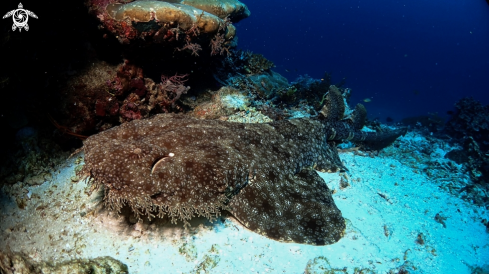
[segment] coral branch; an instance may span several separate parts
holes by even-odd
[[[230,18],[226,17],[223,24],[220,24],[218,31],[211,41],[210,40],[211,52],[211,56],[219,54],[223,55],[226,51],[229,56],[229,47],[225,47],[226,41],[225,34],[228,27],[231,23]]]
[[[184,47],[180,48],[175,48],[179,51],[188,50],[190,50],[192,55],[199,56],[198,52],[203,49],[202,48],[199,44],[194,43],[190,43],[188,40],[186,44]]]

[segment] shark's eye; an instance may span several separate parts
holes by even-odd
[[[176,154],[172,153],[169,153],[169,154],[157,159],[152,166],[152,168],[151,173],[155,172],[154,171],[157,167],[165,162],[165,159],[167,159],[174,156]]]

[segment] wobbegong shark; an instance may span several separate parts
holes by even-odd
[[[187,225],[189,220],[197,216],[203,216],[211,220],[220,215],[222,210],[228,211],[244,226],[250,230],[275,240],[316,245],[334,244],[345,234],[345,220],[334,202],[330,189],[316,171],[333,171],[345,169],[332,142],[352,141],[379,148],[386,146],[405,133],[405,128],[382,132],[364,132],[360,130],[365,124],[366,109],[359,103],[349,118],[344,118],[345,103],[338,90],[330,90],[318,117],[283,120],[260,124],[246,124],[215,120],[200,120],[180,114],[161,114],[145,120],[135,120],[96,134],[85,140],[83,146],[85,162],[82,172],[89,175],[90,181],[95,187],[103,185],[105,192],[104,203],[108,208],[119,212],[123,206],[128,205],[138,218],[145,216],[149,218],[168,216],[173,222],[182,221]]]

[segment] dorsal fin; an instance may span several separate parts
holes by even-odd
[[[353,127],[356,129],[361,130],[365,124],[366,119],[367,115],[367,111],[364,105],[362,104],[357,104],[351,118]]]
[[[324,104],[320,112],[323,119],[331,121],[337,121],[342,119],[345,111],[345,103],[343,97],[341,93],[337,87],[332,84],[329,89],[329,92],[325,95]]]

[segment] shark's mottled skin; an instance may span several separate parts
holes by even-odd
[[[320,118],[286,120],[263,124],[244,124],[213,120],[197,120],[184,115],[164,114],[145,120],[132,121],[90,137],[84,142],[85,160],[84,171],[88,172],[95,183],[105,185],[106,203],[111,209],[118,210],[127,203],[137,215],[168,215],[174,220],[180,219],[186,222],[198,214],[212,219],[223,209],[228,210],[247,228],[276,240],[321,245],[334,243],[342,237],[346,225],[341,213],[334,203],[330,191],[325,183],[314,170],[333,170],[343,168],[335,148],[329,145],[329,141],[349,139],[353,141],[373,142],[394,139],[405,132],[401,130],[378,134],[360,132],[351,121],[340,121],[334,111],[328,110],[334,100],[330,100]]]

